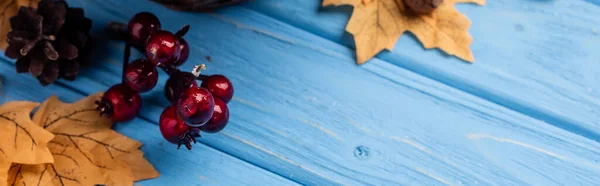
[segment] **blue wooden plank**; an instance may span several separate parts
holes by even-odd
[[[134,1],[87,1],[87,12],[98,22],[113,20],[125,20],[139,10],[153,11],[162,17],[165,29],[174,30],[183,24],[192,24],[192,29],[186,38],[191,44],[193,58],[184,67],[203,62],[202,55],[210,55],[214,62],[208,64],[208,73],[223,73],[231,78],[236,88],[236,96],[230,105],[232,112],[230,124],[221,134],[204,135],[201,141],[212,147],[306,185],[503,185],[552,185],[569,184],[592,185],[598,182],[600,145],[596,142],[561,129],[399,67],[388,62],[376,59],[368,64],[358,67],[353,64],[352,51],[345,47],[244,8],[231,8],[212,14],[195,14],[170,11],[155,4],[136,2],[137,7],[125,10],[119,8],[130,4]],[[111,43],[102,59],[98,59],[94,69],[81,74],[79,80],[63,85],[85,93],[93,93],[95,88],[84,85],[95,82],[107,87],[119,81],[121,50],[116,43]],[[160,89],[166,79],[163,73],[157,89],[144,95],[147,99],[141,117],[155,123],[161,111],[167,104]]]
[[[470,32],[474,38],[472,48],[476,59],[475,64],[468,64],[452,57],[446,56],[435,50],[423,50],[421,45],[410,35],[401,37],[393,51],[381,53],[378,57],[395,65],[412,71],[514,110],[591,139],[600,141],[600,71],[598,67],[600,56],[600,20],[596,18],[600,11],[597,1],[572,0],[568,1],[543,1],[491,0],[483,7],[472,5],[457,5],[459,11],[465,13],[473,23]],[[348,7],[340,8],[329,7],[320,9],[320,1],[290,0],[288,1],[264,0],[247,3],[247,7],[341,44],[352,47],[353,38],[343,31],[352,9]]]
[[[141,149],[144,153],[145,158],[160,172],[161,176],[155,179],[138,182],[135,185],[155,185],[160,186],[173,185],[299,185],[295,183],[277,175],[202,144],[195,144],[193,151],[181,150],[176,150],[175,146],[165,141],[156,126],[143,119],[136,119],[132,121],[116,125],[115,130],[144,144]],[[57,95],[62,101],[71,102],[81,99],[84,95],[59,85],[53,85],[42,88],[40,84],[27,74],[16,74],[13,66],[6,59],[0,59],[1,88],[0,99],[0,104],[8,101],[19,100],[24,100],[41,102],[52,95]],[[96,89],[107,89],[96,85],[97,83],[88,80],[89,84],[84,85],[92,91]]]

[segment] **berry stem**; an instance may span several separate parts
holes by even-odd
[[[128,43],[126,43],[124,54],[122,75],[122,83],[124,83],[125,82],[126,72],[127,67],[131,53],[131,45]]]
[[[128,30],[127,25],[119,22],[109,22],[105,28],[105,32],[107,35],[109,39],[116,40],[126,40],[128,37]]]
[[[159,65],[159,66],[163,71],[169,75],[170,75],[175,72],[180,70],[178,68],[173,66]]]
[[[186,35],[190,28],[190,25],[186,25],[183,27],[175,33],[175,36],[179,38],[181,38]]]
[[[202,81],[206,80],[209,76],[207,75],[200,74],[195,78],[198,80]]]

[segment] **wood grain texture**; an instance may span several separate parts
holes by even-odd
[[[472,5],[457,5],[459,10],[467,15],[472,22],[470,32],[474,39],[472,47],[476,60],[474,64],[463,63],[436,50],[424,50],[415,38],[410,35],[401,37],[392,52],[382,52],[378,57],[396,66],[401,67],[443,83],[546,122],[550,124],[600,142],[600,74],[600,68],[597,68],[600,61],[600,20],[594,16],[600,14],[600,1],[596,0],[547,1],[543,0],[491,0],[483,7]],[[250,2],[247,7],[312,33],[352,48],[352,38],[343,31],[350,14],[351,8],[320,7],[320,1],[293,0],[287,1],[264,0]]]
[[[145,120],[137,118],[133,121],[116,125],[115,130],[144,144],[141,149],[144,153],[145,158],[154,165],[161,174],[159,178],[135,183],[141,185],[214,185],[298,185],[298,184],[224,153],[202,144],[194,144],[194,151],[178,150],[174,146],[163,139],[157,126]],[[59,86],[51,86],[42,88],[37,81],[26,74],[15,74],[14,67],[4,57],[0,62],[1,86],[0,103],[16,100],[24,100],[41,102],[52,95],[57,95],[63,101],[74,102],[84,97],[84,95],[67,88]],[[100,86],[96,86],[97,91],[102,91]],[[95,84],[87,84],[91,87]]]
[[[200,142],[207,145],[206,150],[199,148],[192,153],[169,151],[191,163],[182,167],[210,165],[211,160],[197,159],[198,154],[216,149],[303,185],[593,185],[599,182],[600,143],[551,122],[545,122],[531,114],[475,93],[487,87],[439,69],[446,67],[477,74],[478,78],[494,80],[487,73],[490,69],[474,65],[468,66],[431,52],[424,52],[414,43],[409,57],[398,55],[404,59],[398,62],[381,57],[361,66],[354,65],[353,50],[315,31],[315,27],[302,27],[292,21],[280,22],[281,18],[264,10],[255,11],[254,4],[247,5],[252,9],[241,7],[228,8],[213,14],[196,14],[171,11],[153,3],[134,1],[102,1],[88,0],[80,1],[95,22],[94,29],[96,33],[109,20],[125,21],[138,11],[150,11],[159,15],[165,29],[175,30],[184,24],[192,24],[192,29],[186,37],[191,46],[191,58],[183,68],[190,68],[193,64],[206,63],[208,67],[207,73],[221,73],[230,77],[236,88],[236,97],[229,105],[232,113],[230,123],[222,133],[204,135]],[[97,47],[95,63],[74,82],[62,82],[42,90],[35,84],[13,89],[14,94],[36,90],[48,92],[67,88],[74,92],[65,91],[64,96],[93,93],[104,90],[119,81],[123,43],[107,42]],[[155,125],[161,110],[168,105],[161,90],[167,77],[163,73],[155,91],[142,95],[145,99],[141,119],[122,125],[148,128],[149,132],[138,132],[136,127],[124,133],[147,144],[157,143],[161,138]],[[245,169],[232,165],[225,167],[215,167],[210,171],[231,172],[252,180],[240,180],[230,185],[247,185],[268,180],[269,175],[246,175]],[[156,182],[142,182],[140,185],[189,184],[167,176]],[[174,162],[162,162],[159,156],[154,162],[161,172],[173,166]],[[527,97],[533,91],[521,86],[506,86]],[[314,24],[336,26],[334,20],[323,21]],[[299,0],[289,2],[305,9],[307,4]],[[574,120],[587,119],[582,115],[567,115]],[[9,78],[22,79],[29,76],[9,74]],[[492,46],[511,49],[507,42]],[[274,183],[280,179],[274,178],[272,184],[292,184],[293,182]],[[210,55],[213,62],[204,61],[204,55]],[[542,105],[528,105],[531,101],[522,103],[536,109]],[[438,73],[447,76],[456,78],[436,78]],[[507,83],[512,81],[499,79],[493,82]],[[518,68],[505,73],[514,73],[524,69]],[[42,99],[37,95],[30,95],[31,99]],[[196,171],[208,171],[199,166]],[[299,14],[298,20],[307,19]],[[430,59],[442,67],[434,66]],[[488,36],[490,42],[496,39]]]

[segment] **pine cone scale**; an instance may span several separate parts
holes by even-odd
[[[64,39],[62,39],[58,42],[61,44],[59,44],[61,49],[59,55],[62,59],[65,59],[72,60],[78,57],[78,50],[76,46],[71,44]]]
[[[16,59],[24,57],[22,56],[20,52],[22,47],[26,44],[24,43],[9,43],[9,45],[6,49],[5,52],[5,56],[9,57],[7,58]]]
[[[28,55],[17,60],[15,64],[17,72],[18,73],[24,73],[29,72],[29,68],[31,59],[30,58]]]
[[[46,58],[52,61],[57,60],[59,56],[59,54],[54,47],[49,41],[44,41],[44,46],[43,51]]]
[[[40,37],[36,38],[32,41],[25,44],[20,50],[20,52],[19,50],[21,56],[26,56],[35,46],[36,48],[37,42],[41,39],[39,38]]]
[[[74,80],[77,75],[79,71],[79,62],[75,61],[64,61],[66,62],[59,64],[61,65],[60,70],[61,68],[61,77],[62,77],[68,80]]]
[[[21,7],[18,12],[16,17],[15,16],[10,19],[11,27],[14,30],[24,30],[28,29],[29,25],[23,23],[28,23],[32,21],[37,15],[33,9],[29,7]]]
[[[58,33],[61,27],[65,22],[67,11],[66,4],[62,1],[41,1],[38,5],[38,14],[45,18],[43,22],[44,24],[43,29],[44,33],[54,34]]]
[[[45,65],[44,70],[41,76],[43,80],[47,83],[51,83],[57,80],[59,76],[59,68],[58,61],[49,61],[46,63],[46,67]]]
[[[23,44],[30,42],[35,39],[36,35],[36,34],[26,31],[9,31],[7,35],[7,42],[10,44]]]
[[[30,62],[29,71],[33,76],[39,76],[42,74],[46,60],[43,55],[34,55],[31,60]]]

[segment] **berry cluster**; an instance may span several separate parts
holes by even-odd
[[[229,117],[227,104],[233,97],[233,87],[229,79],[222,75],[214,75],[208,76],[200,74],[200,69],[204,68],[204,65],[196,66],[192,72],[179,71],[178,67],[185,63],[189,55],[189,45],[183,38],[189,29],[187,25],[174,34],[165,30],[161,30],[161,25],[159,20],[154,14],[146,12],[140,12],[128,21],[124,63],[123,82],[108,88],[101,100],[96,102],[98,105],[97,109],[105,116],[116,122],[128,121],[134,118],[140,111],[142,104],[140,93],[148,92],[156,86],[158,79],[158,68],[163,69],[169,76],[164,89],[165,96],[172,104],[164,110],[160,116],[160,131],[166,140],[179,146],[184,145],[191,150],[191,143],[196,142],[195,138],[200,136],[200,131],[214,133],[221,131],[227,124]],[[129,63],[130,47],[135,48],[145,53],[145,59],[138,59]],[[199,86],[197,80],[203,81]]]

